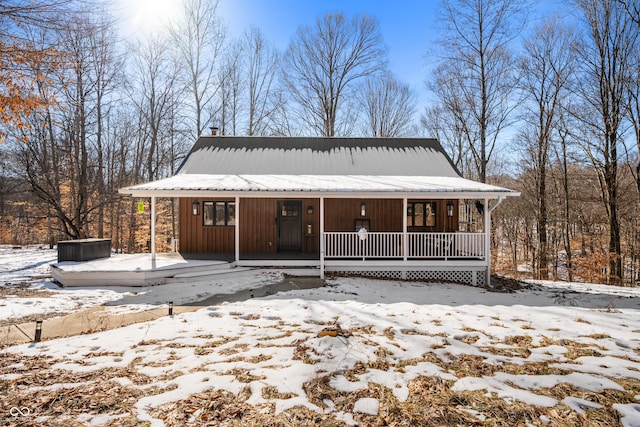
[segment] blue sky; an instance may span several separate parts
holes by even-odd
[[[228,28],[230,37],[238,37],[251,26],[256,26],[262,31],[266,38],[283,52],[298,28],[303,25],[310,26],[326,12],[343,12],[349,17],[365,13],[378,19],[389,54],[389,67],[400,80],[414,88],[419,94],[421,103],[425,100],[426,94],[424,83],[427,71],[425,54],[435,37],[437,0],[428,0],[404,2],[393,1],[347,0],[221,0],[220,5],[220,12]]]
[[[403,82],[409,85],[418,93],[419,113],[428,102],[429,96],[424,83],[428,76],[429,66],[434,64],[435,60],[426,55],[438,36],[438,22],[437,17],[439,0],[416,0],[404,1],[382,0],[220,0],[219,11],[227,26],[230,37],[240,37],[245,30],[252,26],[258,27],[267,39],[281,51],[285,50],[291,38],[300,26],[312,26],[317,18],[328,12],[343,12],[349,17],[365,13],[376,18],[380,24],[385,43],[388,49],[389,69]],[[530,27],[535,26],[542,14],[549,16],[559,13],[564,6],[557,0],[533,0],[532,5]]]

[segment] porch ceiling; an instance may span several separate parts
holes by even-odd
[[[519,196],[519,193],[505,188],[477,182],[459,177],[437,176],[384,176],[362,175],[236,175],[190,174],[182,173],[169,178],[119,189],[120,193],[140,197],[155,197],[224,196],[281,197],[289,197],[296,195],[323,197],[377,197],[384,198],[415,197],[425,195],[432,198],[495,198],[509,196]]]

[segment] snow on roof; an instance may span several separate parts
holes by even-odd
[[[288,192],[333,193],[418,193],[422,192],[437,193],[491,193],[495,195],[515,195],[511,190],[456,177],[405,176],[329,175],[218,175],[196,174],[179,174],[173,177],[125,188],[121,192],[138,196],[148,196],[161,193],[168,197],[184,195],[184,192],[205,192],[209,191],[226,192]]]
[[[438,193],[440,197],[453,196],[464,197],[463,192],[477,197],[488,196],[499,197],[519,194],[510,190],[465,179],[461,177],[438,141],[433,139],[400,138],[227,137],[223,136],[200,137],[174,177],[124,188],[119,192],[141,197],[158,196],[170,197],[208,195],[213,192],[241,193],[252,192],[288,193],[297,192],[325,194],[330,193],[364,194],[379,193],[399,195],[403,193]]]

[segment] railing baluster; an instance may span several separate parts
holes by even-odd
[[[361,240],[357,232],[326,232],[323,237],[325,245],[325,258],[404,258],[403,245],[404,238],[402,232],[369,232],[366,239]],[[484,241],[485,233],[427,233],[411,232],[406,235],[407,245],[407,259],[424,258],[444,258],[449,259],[472,258],[485,259]]]

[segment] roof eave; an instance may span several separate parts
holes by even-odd
[[[192,189],[187,190],[173,189],[162,190],[154,189],[137,189],[129,187],[119,189],[119,193],[136,197],[164,197],[169,198],[178,197],[205,197],[228,198],[242,197],[265,198],[290,198],[294,197],[303,198],[372,198],[389,199],[426,197],[433,199],[497,199],[503,197],[516,197],[521,193],[509,190],[501,191],[419,191],[362,191],[358,190],[348,191],[320,191],[314,190],[304,191],[300,190],[296,191],[264,191],[249,190],[243,191]]]

